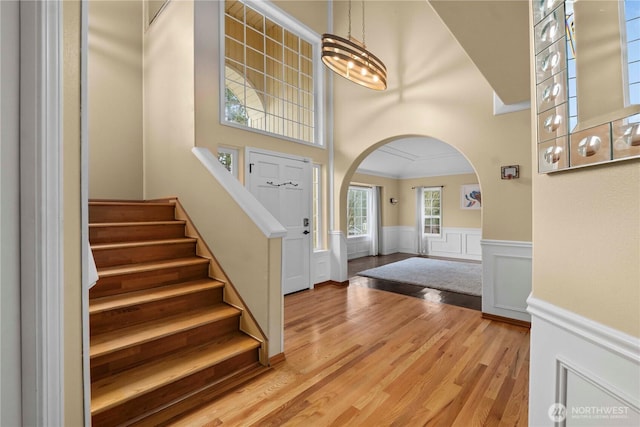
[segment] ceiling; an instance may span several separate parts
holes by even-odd
[[[450,145],[435,139],[424,137],[412,137],[397,140],[387,144],[373,152],[362,161],[356,172],[361,173],[401,179],[435,176],[453,175],[471,173],[475,173],[473,168],[463,155]]]

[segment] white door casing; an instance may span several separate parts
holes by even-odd
[[[311,231],[311,162],[307,159],[299,158],[285,154],[247,148],[246,159],[246,186],[251,192],[288,231],[282,242],[282,283],[283,293],[287,294],[301,290],[309,289],[311,285],[310,262],[312,246]]]

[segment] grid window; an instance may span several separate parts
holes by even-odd
[[[368,227],[368,222],[369,190],[365,188],[350,187],[347,196],[347,219],[348,237],[364,236],[369,234]]]
[[[313,250],[323,250],[322,215],[322,201],[321,172],[321,165],[313,165],[312,171],[313,187],[313,214]]]
[[[422,202],[423,200],[423,234],[434,235],[441,235],[441,224],[442,218],[441,201],[442,189],[439,187],[434,187],[432,188],[424,188]]]
[[[223,82],[226,91],[230,91],[233,96],[226,96],[223,121],[230,124],[307,143],[320,145],[318,118],[316,96],[321,90],[314,71],[317,60],[318,42],[309,42],[316,38],[297,33],[295,28],[288,28],[274,16],[268,16],[268,7],[263,5],[264,10],[259,11],[238,0],[228,0],[224,3],[224,59]],[[245,111],[245,115],[227,114],[229,110],[236,111],[241,109],[238,105]]]
[[[629,98],[630,104],[640,104],[640,1],[632,0],[625,0],[624,4],[625,8],[625,25],[627,44],[627,66],[629,89]]]

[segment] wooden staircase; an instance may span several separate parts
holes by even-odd
[[[187,237],[188,219],[176,219],[176,202],[119,202],[93,201],[89,204],[89,237],[99,276],[98,282],[90,291],[89,311],[90,319],[91,413],[93,426],[136,425],[162,425],[184,412],[221,394],[265,370],[262,364],[265,343],[240,330],[243,310],[224,301],[229,284],[214,278],[214,259],[199,256],[203,243],[196,237]]]

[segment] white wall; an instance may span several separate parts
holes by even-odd
[[[20,346],[20,275],[19,252],[20,248],[19,185],[19,77],[19,3],[3,1],[0,4],[0,39],[2,55],[0,57],[0,198],[2,202],[0,206],[0,291],[0,426],[21,426],[21,408]]]

